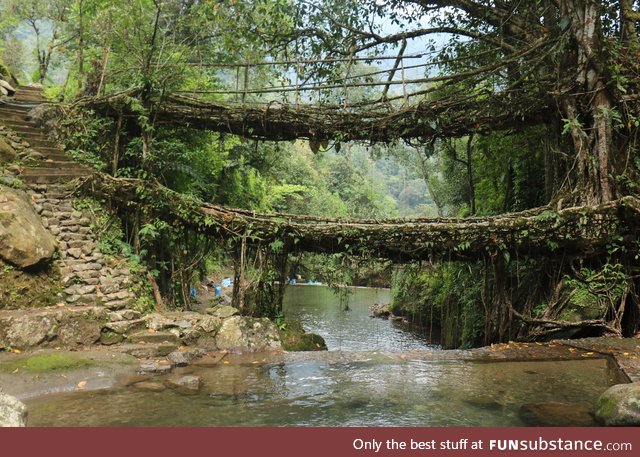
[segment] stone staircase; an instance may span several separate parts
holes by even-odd
[[[136,299],[130,289],[134,281],[126,262],[120,259],[106,259],[100,251],[96,237],[91,228],[91,220],[75,208],[72,193],[74,179],[91,175],[91,169],[74,161],[56,144],[47,138],[45,133],[29,116],[30,110],[46,102],[38,88],[20,87],[13,97],[0,104],[0,124],[9,129],[42,158],[36,164],[22,167],[21,179],[27,183],[34,207],[42,219],[44,225],[54,236],[59,244],[60,258],[57,263],[61,272],[66,304],[101,305],[112,311],[124,309]]]
[[[33,108],[46,102],[39,88],[21,87],[16,90],[15,96],[0,104],[0,123],[10,129],[28,143],[30,148],[42,155],[42,160],[36,165],[23,168],[22,175],[23,180],[29,184],[41,184],[64,183],[76,178],[88,176],[92,171],[86,166],[73,161],[58,145],[48,139],[44,131],[30,118],[29,113]]]

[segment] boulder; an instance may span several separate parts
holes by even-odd
[[[201,329],[203,332],[215,335],[218,332],[222,325],[222,320],[217,317],[213,316],[211,317],[206,317],[197,324],[197,328]]]
[[[640,382],[614,385],[604,392],[599,398],[597,403],[596,418],[601,425],[610,426],[623,426],[627,427],[634,426],[640,426]]]
[[[0,79],[0,87],[2,90],[3,95],[12,96],[14,95],[16,91],[11,84],[3,79]]]
[[[87,347],[93,344],[99,340],[101,336],[101,329],[102,325],[99,321],[83,316],[69,316],[65,319],[58,319],[58,326],[56,330],[58,344],[63,347],[73,348],[74,347]]]
[[[322,336],[304,331],[301,321],[288,318],[279,326],[279,333],[283,349],[287,351],[312,351],[327,350],[326,342]]]
[[[373,316],[376,317],[380,318],[387,319],[390,317],[391,313],[390,308],[390,304],[375,304],[370,307]]]
[[[140,359],[152,359],[160,357],[165,357],[178,349],[177,345],[168,343],[156,344],[134,344],[124,343],[117,349],[120,351],[128,354]],[[166,363],[171,366],[169,362]]]
[[[168,378],[166,382],[168,386],[172,388],[178,392],[185,394],[195,394],[199,391],[201,383],[201,378],[197,376],[188,375],[186,376],[176,376]]]
[[[0,346],[8,346],[20,349],[27,349],[37,347],[65,347],[72,348],[89,346],[97,341],[101,336],[100,331],[105,314],[101,308],[81,308],[72,310],[62,309],[31,311],[25,311],[17,310],[0,312]]]
[[[138,332],[132,333],[127,336],[127,341],[130,343],[147,343],[154,344],[169,343],[176,344],[178,343],[178,339],[174,333],[162,331],[143,330]]]
[[[56,242],[54,238],[44,227],[41,220],[29,202],[28,197],[23,193],[0,185],[0,258],[23,269],[37,265],[51,260],[56,250]]]
[[[172,367],[168,361],[164,360],[146,360],[141,362],[138,369],[138,373],[143,374],[166,374],[170,372]]]
[[[99,342],[104,345],[112,345],[120,343],[124,340],[124,335],[116,332],[106,327],[101,330],[100,338]]]
[[[234,316],[224,320],[222,325],[216,336],[216,345],[219,350],[233,352],[253,352],[275,350],[282,349],[280,338],[275,324],[268,319],[264,318],[254,318],[238,316]]]
[[[203,349],[199,348],[182,348],[178,350],[170,353],[167,358],[172,365],[177,366],[185,366],[190,364],[191,362],[204,356],[206,353]]]
[[[225,319],[233,316],[239,314],[239,310],[231,306],[225,305],[218,305],[207,310],[207,313],[213,316],[217,317],[221,319]]]
[[[27,408],[22,402],[11,396],[0,392],[0,427],[24,427],[27,423]]]
[[[18,157],[17,152],[4,138],[0,137],[0,163],[9,163],[14,161]]]
[[[105,325],[105,329],[109,330],[118,334],[125,335],[131,333],[138,332],[146,329],[146,319],[135,319],[133,320],[122,320],[114,322],[110,322]]]

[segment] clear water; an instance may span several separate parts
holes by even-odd
[[[389,289],[350,288],[347,300],[343,300],[328,287],[318,286],[292,286],[287,289],[283,306],[285,315],[299,319],[307,331],[319,334],[324,337],[329,350],[356,351],[380,350],[385,351],[401,351],[421,349],[433,349],[434,347],[429,341],[428,332],[423,329],[412,328],[400,322],[373,318],[369,307],[373,304],[388,304],[391,298]]]
[[[287,353],[264,358],[265,354],[240,357],[226,365],[222,364],[211,368],[184,368],[182,372],[201,376],[202,386],[197,395],[185,395],[167,389],[162,392],[148,392],[129,387],[100,391],[61,394],[26,401],[30,410],[29,424],[33,426],[416,426],[524,426],[518,413],[522,404],[554,401],[591,408],[599,394],[616,381],[605,360],[510,362],[470,362],[462,360],[463,352],[442,351],[429,345],[424,336],[404,332],[389,322],[368,318],[369,300],[383,301],[386,291],[356,290],[350,305],[351,311],[343,311],[334,299],[316,296],[323,289],[315,287],[299,287],[288,297],[286,313],[301,317],[308,330],[322,334],[333,351],[310,353]],[[154,381],[163,382],[162,376]]]

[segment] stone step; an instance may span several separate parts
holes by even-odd
[[[0,106],[0,111],[8,114],[17,115],[25,115],[31,111],[34,107],[36,106],[32,104],[26,105],[13,104],[9,105],[5,104]]]
[[[8,119],[17,120],[32,120],[28,112],[22,111],[17,111],[5,109],[0,109],[0,120]]]
[[[6,121],[23,122],[30,122],[30,116],[24,114],[18,113],[13,113],[2,111],[2,109],[0,109],[0,123],[2,123]]]
[[[11,130],[21,136],[29,135],[33,137],[41,137],[46,139],[47,137],[39,127],[37,127],[33,122],[29,123],[34,125],[26,125],[25,126],[26,122],[23,123],[13,122],[14,125],[8,126]]]
[[[16,93],[21,93],[26,92],[24,93],[38,94],[42,94],[43,90],[41,87],[27,86],[18,86],[16,89]]]
[[[17,104],[41,104],[46,102],[47,100],[41,97],[42,96],[30,95],[21,95],[17,98],[15,98],[10,102],[12,105]]]
[[[34,191],[40,193],[44,193],[55,192],[62,193],[62,195],[66,196],[70,190],[66,185],[62,184],[37,184],[29,187]]]
[[[39,168],[56,169],[61,169],[65,170],[72,169],[80,169],[90,171],[89,168],[84,165],[77,162],[72,161],[67,158],[67,160],[47,159],[38,163]]]
[[[88,176],[91,174],[83,170],[76,172],[72,170],[68,171],[64,174],[49,173],[45,168],[38,171],[33,171],[29,174],[23,175],[24,179],[27,184],[51,184],[68,182],[74,179]]]
[[[65,300],[68,303],[72,303],[77,305],[80,304],[90,304],[94,305],[97,304],[101,304],[101,299],[97,295],[90,293],[82,295],[80,294],[68,294]]]
[[[130,343],[137,344],[141,343],[158,344],[167,343],[171,344],[175,344],[179,343],[178,338],[173,333],[169,332],[156,332],[142,331],[131,334],[127,337],[126,341]]]
[[[18,86],[16,89],[16,93],[17,93],[40,94],[42,97],[43,90],[44,89],[40,87],[26,86]]]
[[[38,105],[47,101],[41,97],[28,96],[23,99],[20,97],[15,97],[9,98],[4,100],[4,106],[27,106]]]
[[[46,135],[44,130],[38,127],[30,126],[20,126],[13,128],[14,132],[20,135],[24,135],[34,137],[50,138]]]
[[[38,148],[38,152],[42,153],[45,157],[52,160],[63,161],[68,161],[72,159],[67,155],[59,148]]]
[[[39,150],[42,148],[48,149],[56,149],[58,145],[45,137],[33,135],[21,135],[22,139],[28,142],[32,148]]]
[[[73,175],[87,175],[91,173],[91,172],[88,168],[84,167],[80,169],[73,169],[69,170],[63,169],[55,169],[41,168],[31,167],[29,168],[24,168],[23,175],[25,176],[42,174],[43,173],[49,174],[66,175],[66,174]]]
[[[23,102],[27,101],[34,102],[32,101],[43,103],[47,101],[42,95],[43,94],[32,91],[17,90],[13,98],[14,101]]]
[[[24,128],[39,129],[39,126],[35,122],[22,119],[13,119],[9,118],[7,119],[0,119],[0,125],[3,125],[15,131],[15,129],[20,128]]]

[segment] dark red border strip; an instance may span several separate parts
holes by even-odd
[[[318,457],[385,456],[533,456],[589,456],[602,455],[635,457],[640,455],[640,428],[243,428],[46,428],[0,429],[0,456],[128,457],[236,456]],[[535,445],[536,450],[525,450]],[[572,450],[581,445],[583,450]]]

